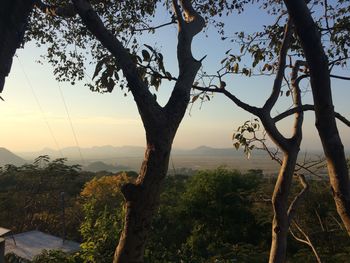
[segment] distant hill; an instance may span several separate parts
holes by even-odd
[[[96,146],[88,148],[81,148],[80,150],[85,160],[92,161],[102,161],[110,163],[117,158],[139,158],[144,156],[145,147],[137,146],[113,146],[107,145],[105,146]],[[193,149],[180,149],[176,148],[172,149],[172,156],[210,156],[214,157],[227,156],[235,156],[240,157],[245,155],[241,150],[237,151],[234,147],[221,148],[217,148],[206,146],[200,146]],[[49,155],[53,159],[62,157],[59,151],[48,148],[44,148],[43,150],[36,152],[21,152],[17,154],[26,159],[34,159],[41,155]],[[70,160],[81,160],[79,149],[76,147],[67,147],[61,149],[62,155]],[[253,155],[267,155],[262,151],[255,151]]]
[[[216,148],[205,146],[200,146],[198,147],[193,149],[187,150],[174,149],[172,153],[174,154],[172,155],[182,155],[201,156],[236,156],[237,154],[242,155],[241,151],[236,151],[233,147],[229,148]]]
[[[120,165],[115,165],[107,164],[101,161],[95,161],[97,162],[93,162],[82,168],[84,170],[92,172],[106,171],[111,172],[116,172],[121,171],[130,170],[130,168],[126,166]]]
[[[144,147],[134,146],[124,146],[116,147],[108,145],[104,146],[96,146],[89,148],[81,148],[80,150],[85,160],[103,160],[120,157],[139,157],[144,155]],[[52,149],[48,148],[44,148],[43,150],[36,152],[24,152],[18,153],[19,155],[29,159],[33,159],[41,155],[48,155],[52,158],[58,158],[62,157],[59,151]],[[77,160],[81,159],[78,147],[67,147],[61,149],[63,156],[71,160],[73,159]]]
[[[26,162],[25,160],[18,156],[13,153],[5,148],[1,147],[0,148],[0,166],[3,166],[7,164],[12,164],[18,166],[25,164]]]
[[[89,148],[82,148],[80,149],[85,160],[103,161],[118,158],[143,157],[144,155],[145,147],[135,146],[113,146],[108,145],[104,146],[96,146]],[[172,151],[172,155],[175,156],[189,155],[194,156],[231,156],[242,155],[242,152],[234,150],[234,147],[222,148],[216,148],[205,146],[201,146],[193,149],[177,149],[175,147]],[[36,152],[27,152],[17,153],[21,156],[27,159],[33,159],[41,155],[48,155],[52,158],[58,158],[62,156],[59,151],[48,148],[44,148],[43,150]],[[61,149],[63,156],[71,160],[73,159],[77,160],[81,159],[80,156],[79,149],[76,147],[67,147]]]

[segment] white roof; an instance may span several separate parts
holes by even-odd
[[[11,232],[11,230],[4,228],[0,227],[0,237],[1,237],[7,234],[7,233]]]
[[[80,244],[76,242],[66,240],[63,242],[62,238],[54,236],[38,231],[30,231],[11,236],[5,237],[5,254],[9,253],[13,253],[22,258],[29,260],[33,260],[34,257],[40,254],[44,250],[60,250],[64,252],[71,253],[78,251],[80,248]]]

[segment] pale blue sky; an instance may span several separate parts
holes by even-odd
[[[51,66],[45,64],[41,65],[35,62],[44,51],[28,43],[25,48],[17,52],[18,56],[14,61],[11,73],[7,80],[2,96],[7,102],[0,102],[0,107],[2,127],[0,133],[2,141],[2,146],[14,151],[26,151],[39,150],[45,147],[56,149],[76,145],[74,140],[58,85],[53,76]],[[116,88],[111,94],[100,94],[91,92],[82,82],[72,86],[68,83],[59,83],[64,96],[81,148],[99,145],[145,145],[144,131],[134,102],[131,95],[124,97],[122,92]],[[232,147],[231,137],[234,129],[252,116],[239,109],[223,96],[217,93],[210,102],[203,105],[195,104],[191,110],[191,114],[187,113],[180,127],[174,143],[174,147],[181,148],[192,148],[201,145],[207,145],[215,147]],[[236,76],[228,78],[228,88],[240,98],[254,105],[261,105],[269,94],[271,86],[272,79],[267,77],[246,78]],[[195,39],[193,46],[193,53],[197,59],[207,55],[203,65],[208,72],[217,70],[225,51],[233,46],[229,43],[223,43],[213,29],[209,29],[207,39],[203,34]],[[159,30],[156,35],[147,37],[144,43],[149,44],[156,43],[165,53],[167,66],[177,72],[176,49],[176,25]],[[227,31],[232,32],[240,30],[252,31],[258,29],[262,22],[267,22],[272,19],[254,7],[248,9],[244,16],[234,16],[225,20],[228,25]],[[334,100],[337,110],[350,119],[349,101],[350,95],[349,83],[342,81],[333,81]],[[320,148],[319,140],[314,128],[314,122],[313,113],[307,113],[304,128],[304,149],[315,149]],[[157,98],[161,103],[165,102],[170,94],[172,85],[163,83]],[[349,129],[339,123],[345,147],[350,149],[350,140]],[[290,119],[282,122],[281,129],[288,132],[294,123]],[[168,16],[161,14],[156,18],[160,23],[168,21]],[[289,104],[289,99],[285,98],[278,109]],[[310,96],[306,96],[304,101],[310,103]],[[53,137],[48,127],[47,122],[53,132]],[[39,102],[40,108],[36,102],[35,95]],[[348,70],[342,73],[350,75]]]

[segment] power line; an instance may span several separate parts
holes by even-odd
[[[18,56],[16,54],[16,57],[19,63],[21,69],[24,75],[28,85],[29,86],[33,96],[40,111],[43,119],[55,144],[57,149],[62,157],[63,157],[63,154],[57,140],[49,123],[45,113],[41,105],[33,87],[29,78],[25,71],[23,66]]]
[[[59,82],[57,80],[57,85],[64,105],[68,120],[69,120],[70,127],[79,153],[81,159],[84,164],[86,163],[81,151],[81,148],[78,141],[77,137],[72,121],[68,108],[67,104],[64,97],[61,87]]]

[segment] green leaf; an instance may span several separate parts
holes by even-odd
[[[102,69],[104,62],[105,64],[106,57],[102,59],[97,62],[94,73],[92,79],[94,79],[99,73]]]
[[[145,44],[143,45],[146,47],[153,53],[155,52],[154,48],[149,45]]]
[[[149,62],[151,58],[151,57],[148,51],[146,50],[142,50],[142,54],[143,58],[144,61]]]
[[[220,88],[223,89],[226,87],[226,82],[222,81],[220,83]]]
[[[190,102],[194,103],[199,97],[199,95],[195,95],[192,99],[192,101]]]
[[[220,61],[220,64],[223,64],[225,61],[226,63],[227,57],[223,59]]]
[[[239,64],[237,63],[235,63],[232,69],[232,70],[234,73],[238,73],[239,69]]]

